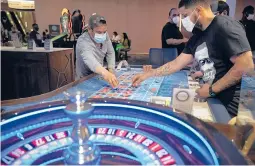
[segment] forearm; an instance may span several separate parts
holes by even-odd
[[[183,43],[183,39],[167,39],[167,44],[170,45],[178,45]]]
[[[100,65],[96,67],[95,72],[96,73],[103,76],[104,74],[105,76],[105,73],[109,72],[102,66]]]
[[[168,63],[156,69],[154,69],[151,73],[150,71],[150,76],[162,76],[169,75],[176,72],[180,70],[189,64],[193,59],[192,55],[188,54],[186,54],[182,53],[182,54],[175,59],[175,60]]]
[[[171,61],[173,62],[170,62],[156,69],[152,70],[152,72],[150,72],[150,76],[152,77],[157,76],[162,76],[169,75],[180,70],[180,69],[176,67],[175,62],[176,61]]]
[[[219,80],[214,84],[212,86],[213,92],[217,93],[221,93],[220,92],[233,86],[240,82],[241,78],[242,78],[242,74],[243,72],[233,67],[224,77]]]
[[[248,57],[246,58],[242,58],[238,57],[235,64],[224,77],[219,80],[214,84],[213,84],[212,88],[215,93],[220,93],[220,92],[233,86],[240,82],[241,79],[243,75],[244,74],[252,70],[253,72],[254,68],[254,65],[252,61],[252,59],[248,51],[248,56],[244,55],[242,55]]]

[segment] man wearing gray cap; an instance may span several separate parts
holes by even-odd
[[[114,73],[115,63],[115,55],[114,50],[107,31],[107,26],[105,18],[97,14],[93,14],[89,19],[88,32],[86,32],[80,36],[77,42],[76,51],[76,57],[77,55],[76,64],[76,80],[93,73],[96,73],[102,76],[112,87],[118,87],[118,82],[116,76],[112,73]],[[104,58],[106,57],[108,65],[108,71],[103,66]]]

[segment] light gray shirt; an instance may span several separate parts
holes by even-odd
[[[96,45],[88,33],[89,32],[84,32],[78,39],[76,47],[76,79],[79,79],[83,77],[93,73],[96,69],[96,67],[101,66],[103,66],[105,56],[108,64],[108,68],[114,69],[115,65],[115,53],[111,42],[108,33],[107,36],[106,42],[102,43],[101,47],[96,46]]]

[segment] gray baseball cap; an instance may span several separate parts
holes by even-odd
[[[103,24],[106,24],[106,21],[104,17],[98,14],[95,13],[93,14],[92,15],[89,19],[89,27],[92,29],[99,26]]]

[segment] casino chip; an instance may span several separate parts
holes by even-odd
[[[154,93],[157,91],[157,88],[151,88],[150,91]]]

